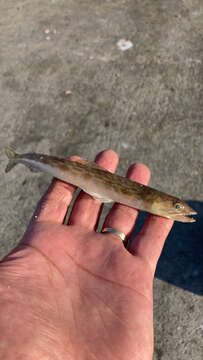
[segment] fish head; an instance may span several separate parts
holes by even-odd
[[[174,196],[167,195],[159,198],[155,200],[152,206],[152,211],[153,209],[154,214],[165,217],[170,218],[177,221],[184,222],[193,222],[197,221],[193,218],[188,216],[192,215],[196,215],[198,213],[193,209],[184,201],[178,198],[172,197]]]

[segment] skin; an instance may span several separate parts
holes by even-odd
[[[141,231],[133,240],[128,251],[118,236],[112,233],[104,234],[95,232],[102,207],[101,203],[95,200],[87,194],[81,192],[74,205],[67,225],[63,224],[75,187],[55,179],[39,203],[23,238],[17,248],[0,262],[0,359],[15,360],[33,359],[50,360],[96,360],[124,360],[151,360],[153,352],[153,299],[152,288],[155,269],[165,240],[173,224],[173,220],[149,215]],[[133,230],[138,214],[138,210],[119,204],[114,204],[107,216],[103,226],[116,228],[129,236]],[[143,164],[132,164],[128,170],[127,177],[147,185],[150,175],[149,169]],[[96,162],[111,172],[115,172],[118,162],[118,157],[114,151],[108,150],[97,155]],[[78,156],[70,159],[77,160]]]

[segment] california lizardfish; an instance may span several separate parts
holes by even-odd
[[[87,160],[82,159],[75,161],[64,159],[42,154],[31,153],[23,154],[17,154],[10,148],[5,149],[9,162],[5,170],[7,172],[11,170],[16,164],[20,163],[26,165],[31,169],[48,173],[55,177],[72,184],[80,188],[97,200],[103,202],[116,202],[160,216],[183,222],[195,222],[195,219],[187,216],[198,214],[189,205],[182,200],[152,188],[112,173],[104,169],[95,163]]]

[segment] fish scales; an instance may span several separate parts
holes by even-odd
[[[159,195],[152,189],[142,184],[137,183],[129,179],[123,177],[116,174],[113,174],[104,170],[99,167],[94,167],[94,163],[89,162],[89,165],[83,164],[79,162],[70,161],[65,159],[60,159],[59,162],[57,158],[55,163],[55,161],[52,162],[57,166],[58,165],[63,170],[69,169],[73,173],[78,174],[86,179],[91,179],[98,183],[104,184],[108,188],[115,190],[115,192],[119,192],[129,196],[137,196],[140,200],[144,195],[146,200],[153,197],[157,197]],[[49,159],[44,160],[51,165],[52,161],[49,161]]]
[[[148,188],[146,186],[136,183],[130,180],[123,177],[106,171],[99,167],[97,168],[94,163],[89,162],[89,165],[83,164],[79,162],[70,161],[65,159],[61,159],[53,158],[49,160],[49,158],[42,159],[48,164],[52,165],[53,164],[60,167],[62,171],[63,170],[67,170],[72,171],[72,173],[78,174],[86,179],[93,179],[99,183],[103,183],[107,187],[112,188],[116,191],[126,194],[130,196],[135,194],[141,198],[143,194],[144,188]]]

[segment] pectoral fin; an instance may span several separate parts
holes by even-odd
[[[95,200],[105,203],[109,203],[114,201],[111,199],[104,198],[98,195],[99,194],[93,195],[95,194],[90,194]]]
[[[84,188],[82,188],[82,190],[91,196],[96,200],[104,203],[108,203],[113,202],[113,200],[108,198],[105,198],[99,194],[94,192],[92,192],[88,190],[88,191]]]

